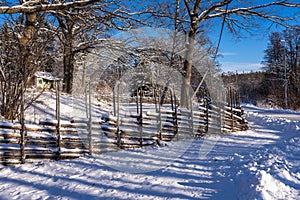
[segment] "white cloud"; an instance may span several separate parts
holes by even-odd
[[[241,62],[221,62],[221,68],[223,72],[236,72],[241,73],[246,72],[257,71],[261,71],[261,69],[263,66],[263,65],[259,63]]]
[[[234,52],[220,52],[219,55],[224,56],[235,56],[238,54]]]

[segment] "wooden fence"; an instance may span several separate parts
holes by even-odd
[[[247,121],[242,117],[243,111],[239,108],[227,107],[220,109],[213,105],[207,105],[196,111],[178,110],[161,110],[157,112],[146,111],[141,114],[131,114],[125,113],[121,116],[103,115],[101,119],[96,120],[86,119],[74,119],[70,121],[60,121],[58,124],[56,120],[40,120],[39,125],[29,124],[25,125],[25,134],[24,141],[21,141],[21,125],[4,122],[0,123],[0,164],[14,164],[24,162],[29,162],[35,159],[67,159],[76,158],[86,154],[97,154],[110,151],[117,151],[121,148],[130,148],[141,147],[149,145],[159,145],[162,141],[167,142],[177,140],[184,138],[198,137],[207,133],[212,133],[221,131],[226,132],[238,131],[247,129]]]

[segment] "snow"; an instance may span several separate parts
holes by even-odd
[[[39,120],[43,119],[50,123],[55,123],[56,115],[56,92],[46,91],[37,99],[37,101],[25,111],[25,118],[26,124],[31,123],[39,123]],[[60,99],[61,123],[65,123],[65,121],[69,121],[73,118],[79,119],[80,118],[85,118],[86,114],[85,101],[68,94],[62,93]],[[95,118],[101,114],[107,111],[108,104],[106,105],[102,102],[97,102],[100,106],[93,105],[93,109],[92,113]],[[36,92],[32,91],[32,96],[36,96]]]
[[[218,134],[195,139],[188,139],[181,141],[174,141],[163,146],[106,153],[95,156],[85,156],[77,159],[56,161],[50,160],[38,161],[21,165],[5,166],[0,166],[0,199],[248,199],[262,199],[266,200],[281,199],[300,199],[300,113],[286,110],[270,110],[248,105],[244,105],[245,111],[250,130],[226,134]]]
[[[35,73],[35,76],[39,78],[42,78],[47,80],[58,81],[62,79],[56,77],[52,74],[48,72],[39,71]]]

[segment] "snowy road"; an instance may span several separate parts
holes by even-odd
[[[243,106],[244,110],[247,112],[253,112],[262,115],[278,118],[285,118],[287,119],[300,121],[300,113],[298,112],[287,110],[278,110],[274,109],[274,110],[265,109],[257,107],[249,106]]]
[[[293,118],[299,114],[294,112],[292,118],[289,111],[270,111],[247,105],[246,112],[250,127],[247,131],[228,134],[194,140],[184,154],[161,169],[147,172],[134,174],[127,171],[116,170],[114,166],[106,166],[100,158],[86,157],[72,160],[56,161],[49,161],[13,166],[0,166],[0,199],[223,199],[246,199],[264,199],[268,200],[279,199],[300,199],[300,123]],[[133,167],[141,168],[145,166],[157,166],[165,161],[171,152],[154,156],[150,152],[154,149],[144,149],[139,152],[147,156],[138,165]],[[203,147],[202,142],[217,141],[205,158],[199,158],[199,150]],[[122,157],[116,159],[116,165],[118,159],[121,163]],[[123,157],[123,161],[129,158]],[[178,150],[179,146],[173,149]],[[281,116],[289,116],[284,118]]]

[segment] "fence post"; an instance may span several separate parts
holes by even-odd
[[[113,89],[113,115],[116,116],[116,100],[115,89]]]
[[[230,86],[230,110],[231,116],[230,114],[231,122],[231,131],[235,130],[234,129],[233,116],[234,99],[234,92],[232,88]]]
[[[21,126],[20,133],[20,144],[21,162],[22,164],[25,163],[25,130],[25,119],[24,114],[25,110],[24,108],[25,100],[24,81],[22,81],[21,86],[21,97],[20,114],[20,122]]]
[[[173,94],[171,88],[170,90],[170,96],[171,100],[170,98],[171,102],[171,110],[174,111],[174,107]]]
[[[177,134],[177,139],[179,139],[179,137],[177,133],[178,133],[178,119],[177,104],[176,95],[174,90],[173,88],[174,98],[174,107],[175,105],[174,110],[174,123],[175,131],[174,129],[176,136]]]
[[[193,113],[194,115],[193,110],[193,104],[192,97],[189,98],[190,104],[190,123],[191,133],[194,137],[194,120]]]
[[[156,85],[154,89],[153,87],[153,93],[154,99],[155,109],[156,113],[158,110],[157,106],[158,100],[157,102],[157,97],[156,92],[157,94],[157,90]]]
[[[158,103],[158,127],[157,127],[159,135],[159,139],[162,140],[162,126],[161,111],[161,105],[162,104]]]
[[[209,111],[207,98],[204,102],[205,108],[206,108],[205,113],[205,133],[208,133],[209,123]]]
[[[88,96],[89,100],[89,119],[88,124],[89,122],[88,127],[88,134],[89,150],[89,154],[92,155],[92,109],[91,94],[91,81],[89,84],[89,98]]]
[[[57,149],[58,147],[57,154],[57,158],[58,160],[61,154],[61,141],[60,128],[61,124],[60,119],[60,81],[56,81],[56,117],[57,123],[56,127],[57,137]]]
[[[88,87],[86,83],[85,86],[84,90],[86,91],[84,91],[85,95],[85,107],[86,113],[86,117],[87,119],[89,115],[88,102]]]
[[[119,82],[117,82],[117,143],[118,147],[121,147],[121,142],[120,127],[120,110],[119,103],[120,105],[119,96]]]
[[[139,89],[137,89],[136,94],[136,101],[137,111],[136,109],[138,115],[139,113]]]
[[[142,113],[143,107],[143,98],[142,100],[143,94],[142,88],[141,86],[140,103],[140,111],[139,126],[139,130],[140,136],[139,134],[140,144],[141,148],[143,145],[143,140],[142,136],[143,132],[143,111]]]

